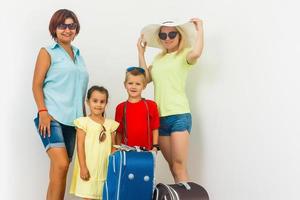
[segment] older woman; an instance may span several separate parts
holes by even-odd
[[[76,118],[83,116],[84,108],[84,99],[88,82],[88,74],[86,70],[84,61],[78,48],[71,45],[71,43],[78,34],[80,29],[80,24],[75,14],[71,10],[62,9],[55,12],[50,20],[49,29],[51,35],[55,42],[50,46],[41,49],[38,55],[35,68],[33,80],[33,92],[38,111],[38,115],[34,121],[37,128],[46,151],[50,159],[50,171],[49,176],[50,180],[48,185],[47,200],[53,200],[64,199],[67,171],[73,154],[75,143],[75,130],[73,122]]]

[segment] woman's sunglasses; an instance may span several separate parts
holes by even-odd
[[[69,24],[59,24],[57,27],[57,29],[62,30],[66,30],[68,28],[70,30],[75,30],[77,28],[77,24],[76,23],[73,23]]]
[[[178,32],[174,31],[172,31],[168,33],[162,32],[160,32],[159,35],[158,35],[161,40],[166,40],[168,36],[170,38],[168,39],[173,39],[177,36]]]
[[[129,72],[135,70],[139,71],[139,72],[144,74],[145,72],[146,71],[142,68],[140,67],[136,67],[132,66],[134,67],[128,67],[126,71],[127,72]]]
[[[104,126],[102,125],[101,124],[102,128],[102,129],[99,135],[99,143],[103,142],[104,140],[105,142],[106,136],[106,130]]]

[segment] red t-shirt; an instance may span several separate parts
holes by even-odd
[[[145,147],[149,150],[152,149],[153,139],[152,131],[159,128],[159,115],[156,103],[150,100],[145,100],[148,106],[149,111],[150,129],[150,145],[148,139],[148,127],[147,114],[148,116],[147,109],[145,103],[142,99],[141,101],[135,103],[131,103],[127,101],[119,104],[116,108],[115,116],[115,120],[120,123],[120,124],[117,130],[117,134],[121,134],[122,138],[122,143],[124,143],[123,130],[124,125],[123,118],[124,106],[127,102],[126,111],[126,121],[127,137],[128,141],[127,145],[132,146],[138,146]]]

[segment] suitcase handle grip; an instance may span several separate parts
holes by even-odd
[[[190,185],[186,182],[181,182],[177,184],[180,186],[186,187],[184,188],[187,190],[191,190],[191,189]]]

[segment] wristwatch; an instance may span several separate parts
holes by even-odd
[[[154,149],[154,146],[157,150],[158,152],[160,149],[159,144],[153,144],[152,148],[153,147]]]

